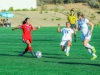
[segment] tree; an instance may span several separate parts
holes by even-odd
[[[64,0],[60,0],[61,5],[65,4],[64,3]]]

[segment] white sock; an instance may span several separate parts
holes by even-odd
[[[93,56],[96,56],[96,54],[92,53]]]
[[[86,47],[92,49],[92,46],[89,44],[87,44]]]
[[[70,49],[70,47],[67,47],[66,49],[66,53],[69,53]]]
[[[89,53],[90,53],[94,56],[96,56],[96,54],[92,53],[92,50],[90,49],[88,49]]]
[[[90,49],[88,49],[89,53],[93,54],[92,53],[92,50]]]
[[[65,47],[64,53],[65,52],[67,51]]]

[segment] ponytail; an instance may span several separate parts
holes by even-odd
[[[26,22],[27,21],[22,21],[22,24],[25,24]]]
[[[25,18],[25,19],[23,22],[22,20],[22,24],[26,24],[27,19],[31,19],[29,18]]]

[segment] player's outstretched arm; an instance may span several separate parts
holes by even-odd
[[[13,31],[17,29],[19,29],[19,26],[17,27],[12,28],[12,32]]]
[[[90,22],[88,24],[91,26],[90,33],[91,36],[94,26],[94,24]]]
[[[57,32],[60,33],[61,32],[60,28],[60,24],[58,24]]]
[[[40,24],[39,26],[33,29],[35,31],[41,28]]]

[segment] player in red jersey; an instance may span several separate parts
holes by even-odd
[[[22,37],[23,41],[27,44],[27,46],[24,51],[20,54],[18,55],[22,56],[29,50],[31,52],[32,56],[34,56],[34,52],[33,52],[31,44],[32,42],[32,38],[31,31],[33,30],[37,30],[41,27],[39,26],[35,28],[30,24],[30,18],[25,18],[25,19],[22,24],[22,25],[19,26],[12,29],[12,31],[16,29],[22,29],[23,33]]]

